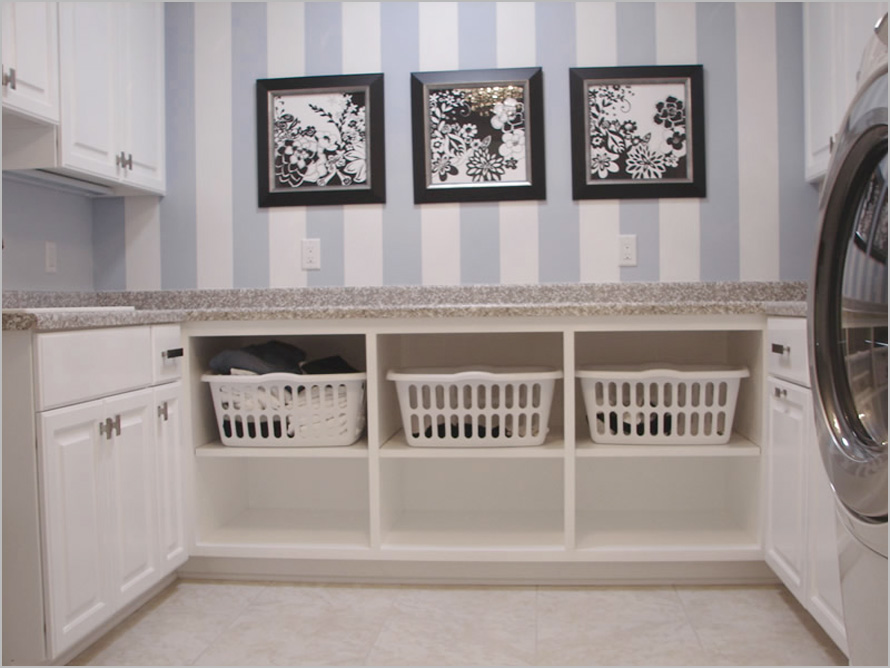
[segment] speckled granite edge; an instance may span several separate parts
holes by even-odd
[[[373,318],[508,317],[560,317],[604,315],[688,315],[733,314],[805,315],[806,284],[802,282],[718,282],[710,283],[655,283],[555,284],[514,286],[420,286],[205,290],[76,293],[4,291],[3,309],[35,307],[136,306],[136,312],[54,313],[31,314],[3,311],[3,329],[58,329],[186,321]]]

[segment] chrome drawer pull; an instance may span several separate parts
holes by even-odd
[[[786,354],[791,352],[791,347],[780,344],[773,343],[771,347],[772,353],[782,355]]]
[[[160,352],[163,359],[171,359],[175,358],[182,357],[184,353],[183,348],[176,348]]]

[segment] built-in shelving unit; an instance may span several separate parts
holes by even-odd
[[[699,317],[626,319],[591,322],[560,318],[518,321],[473,319],[277,323],[264,335],[263,323],[204,323],[188,331],[194,478],[193,520],[196,552],[200,556],[318,558],[455,562],[719,562],[760,560],[760,484],[763,398],[762,319],[754,316]],[[226,447],[220,443],[208,387],[199,380],[211,356],[223,348],[271,339],[287,340],[315,356],[338,354],[366,373],[367,428],[361,440],[349,447]],[[647,363],[745,365],[752,375],[741,382],[733,435],[726,445],[616,445],[593,443],[588,430],[581,387],[574,372],[583,365]],[[421,367],[544,366],[564,372],[556,384],[546,443],[530,447],[419,447],[407,445],[394,383],[385,379],[388,370]]]

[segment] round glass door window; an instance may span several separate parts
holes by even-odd
[[[851,426],[865,442],[886,448],[888,435],[888,324],[887,304],[888,282],[887,249],[888,227],[887,153],[885,148],[860,194],[857,205],[848,211],[855,216],[852,222],[852,233],[847,244],[841,287],[839,352],[842,356],[846,379],[847,398],[856,418]]]

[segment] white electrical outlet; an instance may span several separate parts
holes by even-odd
[[[45,269],[46,273],[57,273],[57,246],[55,242],[47,241],[45,244]]]
[[[302,239],[302,266],[303,270],[320,270],[321,266],[320,253],[320,240],[316,238],[311,239]]]
[[[637,266],[637,252],[636,235],[632,234],[626,235],[619,235],[619,266]]]

